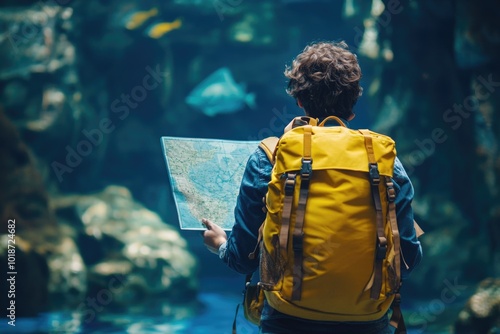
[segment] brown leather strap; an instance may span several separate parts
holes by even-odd
[[[300,173],[300,189],[298,205],[297,207],[295,225],[293,235],[293,246],[294,256],[293,277],[292,300],[301,300],[301,294],[303,275],[303,229],[304,219],[309,189],[309,185],[312,172],[312,158],[311,154],[312,144],[312,127],[308,125],[304,127],[302,167]]]
[[[289,229],[290,223],[291,214],[293,203],[293,199],[295,187],[296,179],[296,173],[287,173],[285,182],[284,189],[285,194],[282,214],[282,218],[280,231],[279,240],[280,247],[286,254],[288,246]]]
[[[387,239],[386,239],[383,227],[383,219],[381,207],[381,202],[380,195],[378,191],[378,186],[372,185],[372,195],[375,205],[377,213],[376,215],[377,227],[377,242],[375,251],[375,255],[374,280],[370,295],[371,299],[376,300],[379,298],[382,286],[382,274],[383,261],[386,255],[387,249]]]
[[[371,133],[367,130],[358,130],[364,136],[365,142],[365,147],[368,155],[369,167],[369,174],[372,196],[376,211],[376,219],[377,241],[375,251],[374,279],[371,291],[370,298],[376,300],[379,298],[382,286],[382,271],[383,261],[386,255],[387,249],[387,240],[385,234],[382,208],[379,190],[380,176],[378,169],[377,161],[375,157]]]
[[[306,125],[305,127],[304,125],[303,142],[303,159],[313,160],[312,159],[311,153],[312,147],[312,126],[310,125]]]
[[[399,293],[397,293],[393,302],[391,306],[393,311],[392,314],[390,321],[390,325],[396,329],[394,333],[395,334],[405,334],[407,333],[403,315],[400,307],[401,297]]]
[[[396,208],[395,201],[396,195],[393,182],[390,177],[386,177],[387,197],[389,205],[388,206],[388,215],[391,226],[393,238],[393,245],[395,254],[394,261],[394,267],[398,283],[401,279],[401,268],[400,245],[400,236],[398,227],[397,222]]]
[[[296,213],[296,220],[292,239],[294,256],[293,275],[292,301],[301,299],[301,294],[303,275],[303,227],[305,211],[308,196],[309,184],[309,176],[301,177],[301,182],[299,200]]]
[[[361,130],[357,130],[364,136],[365,142],[365,147],[368,155],[368,159],[370,164],[376,164],[377,162],[376,158],[374,153],[372,136],[369,130],[365,129],[359,129]]]

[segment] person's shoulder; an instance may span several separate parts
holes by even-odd
[[[258,160],[259,166],[261,166],[261,168],[266,168],[270,166],[272,166],[272,164],[268,156],[268,155],[262,147],[258,147],[254,152],[252,155],[255,156],[255,159]]]
[[[261,168],[266,165],[271,164],[266,153],[262,147],[258,146],[257,146],[253,152],[252,152],[248,158],[248,160],[247,164],[256,166],[257,167]]]
[[[402,163],[398,157],[396,157],[394,162],[393,177],[398,183],[402,181],[409,181],[410,179]]]

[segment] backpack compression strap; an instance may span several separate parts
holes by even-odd
[[[383,260],[385,259],[387,251],[387,239],[385,235],[382,208],[379,190],[380,176],[377,161],[374,154],[372,136],[368,130],[358,130],[364,137],[366,150],[368,155],[369,167],[369,175],[372,192],[372,195],[376,211],[377,246],[376,244],[375,257],[374,278],[370,296],[371,299],[376,300],[379,298],[382,286],[382,272]]]
[[[395,330],[394,334],[407,334],[406,327],[400,305],[401,299],[400,292],[396,293],[395,298],[391,306],[393,311],[390,321],[390,325],[395,328]]]
[[[371,133],[367,130],[359,130],[363,135],[365,139],[365,144],[368,155],[369,163],[369,173],[372,190],[372,194],[377,213],[377,244],[375,264],[375,275],[370,297],[373,299],[378,299],[381,290],[382,282],[382,264],[387,251],[387,241],[384,231],[380,194],[378,188],[380,181],[380,177],[377,164],[374,153]],[[391,178],[386,178],[387,196],[389,204],[388,215],[391,226],[393,237],[395,255],[394,264],[398,281],[400,281],[400,241],[395,206],[395,192]],[[400,295],[399,288],[396,292],[395,298],[392,304],[393,313],[390,320],[390,325],[396,328],[395,334],[406,334],[406,328],[402,312],[400,306]]]
[[[285,192],[283,208],[282,213],[280,234],[279,237],[279,243],[280,247],[285,254],[287,251],[289,230],[291,214],[293,203],[293,198],[296,180],[297,173],[287,173],[284,188]],[[279,138],[275,137],[269,137],[263,140],[262,140],[259,146],[266,154],[270,162],[274,165],[275,162],[274,157],[274,153],[278,143]]]
[[[303,275],[303,228],[306,205],[309,191],[309,185],[312,174],[312,156],[311,152],[312,144],[312,126],[309,125],[304,126],[303,143],[303,151],[302,164],[300,172],[300,187],[298,205],[297,204],[295,225],[293,233],[293,249],[294,255],[292,300],[301,300],[301,294]]]
[[[394,261],[395,272],[398,283],[401,279],[401,262],[400,255],[400,236],[397,221],[395,202],[396,195],[394,185],[390,176],[385,178],[386,183],[386,187],[388,204],[388,215],[391,226],[393,237],[393,245],[395,254]]]
[[[298,205],[296,211],[295,225],[292,238],[292,245],[294,253],[293,282],[292,300],[301,300],[301,294],[303,275],[303,227],[305,212],[309,189],[309,184],[312,173],[312,156],[311,152],[312,144],[312,125],[308,124],[304,126],[303,153],[302,165],[300,173],[287,173],[287,178],[285,181],[285,193],[282,214],[282,220],[279,238],[279,243],[282,250],[287,253],[289,231],[294,192],[297,174],[300,174],[300,187]],[[260,142],[260,146],[264,151],[274,166],[274,151],[280,138],[274,137],[269,137]]]

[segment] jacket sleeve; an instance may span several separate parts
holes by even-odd
[[[414,226],[414,217],[411,205],[414,195],[414,191],[413,186],[402,164],[398,158],[396,158],[393,177],[397,194],[395,199],[397,217],[401,243],[401,252],[402,256],[401,267],[402,279],[406,279],[414,268],[420,263],[422,256],[422,246],[417,238]]]
[[[249,158],[243,175],[236,206],[234,211],[235,217],[235,223],[226,243],[222,247],[224,251],[219,251],[221,259],[232,269],[240,273],[247,274],[254,272],[258,267],[258,256],[252,260],[247,257],[256,248],[259,228],[265,219],[264,204],[263,199],[267,191],[267,187],[270,180],[272,166],[262,149],[258,148]]]

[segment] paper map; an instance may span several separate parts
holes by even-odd
[[[214,139],[194,138],[162,137],[161,140],[178,216],[181,229],[202,230],[201,218],[207,218],[227,230],[231,230],[234,223],[234,210],[239,189],[244,170],[248,159],[258,146],[259,141],[238,141]]]

